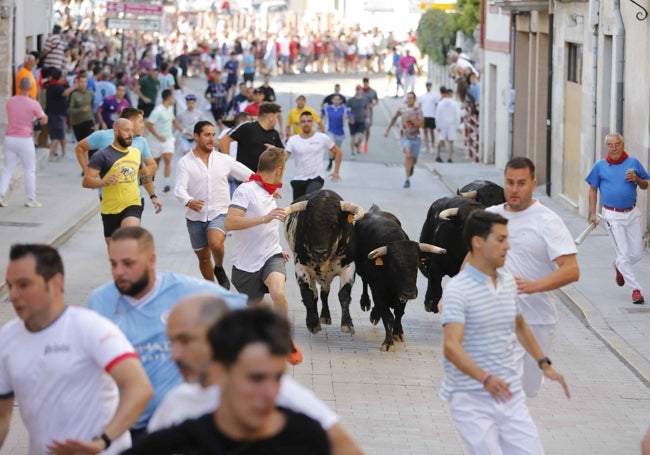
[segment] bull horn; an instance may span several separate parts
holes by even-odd
[[[353,221],[358,221],[363,217],[365,213],[362,207],[358,205],[348,201],[341,201],[340,206],[342,211],[346,211],[351,213],[355,216]]]
[[[285,208],[286,216],[288,216],[293,213],[302,211],[306,210],[307,205],[308,201],[302,201],[292,204]]]
[[[477,190],[473,190],[471,191],[463,192],[459,192],[459,195],[466,198],[472,199],[476,199],[477,195]]]
[[[449,220],[449,217],[452,217],[457,215],[459,209],[457,208],[451,208],[443,210],[439,213],[438,218],[441,220]]]
[[[382,246],[371,251],[368,255],[368,259],[373,260],[378,257],[383,256],[387,253],[387,248],[386,246]]]
[[[437,254],[444,254],[446,253],[446,249],[433,245],[425,243],[419,243],[419,247],[421,252]]]

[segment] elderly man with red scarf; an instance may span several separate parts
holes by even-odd
[[[279,225],[286,215],[285,209],[278,207],[275,198],[276,189],[281,188],[287,154],[286,150],[276,147],[269,147],[260,155],[256,173],[252,174],[249,180],[238,186],[232,197],[225,221],[225,229],[233,233],[231,282],[239,292],[247,295],[249,305],[261,303],[266,293],[270,294],[275,310],[288,317],[288,302],[285,290],[286,273],[285,264],[289,258],[288,253],[283,251],[280,244]],[[302,362],[302,354],[292,339],[290,348],[289,361],[293,366]]]
[[[606,157],[595,163],[585,181],[590,185],[589,198],[589,222],[595,225],[599,221],[596,213],[598,189],[600,190],[602,205],[602,217],[605,222],[616,251],[615,270],[617,286],[627,286],[632,289],[632,303],[637,304],[644,304],[644,299],[641,286],[634,276],[632,266],[641,259],[643,252],[641,214],[636,206],[637,188],[644,190],[648,188],[650,176],[638,159],[631,157],[626,153],[623,137],[618,133],[612,133],[605,136]]]

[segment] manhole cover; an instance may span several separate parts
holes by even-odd
[[[25,222],[20,222],[4,221],[0,221],[0,226],[9,227],[37,227],[41,225],[43,223]]]
[[[623,309],[625,312],[634,314],[637,313],[645,313],[650,314],[650,307],[633,307],[631,308],[625,308]]]

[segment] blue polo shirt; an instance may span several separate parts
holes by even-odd
[[[603,205],[619,209],[626,209],[631,207],[636,204],[637,192],[637,184],[624,179],[627,169],[634,169],[637,176],[642,179],[646,180],[650,179],[650,176],[637,158],[629,157],[619,164],[609,164],[606,159],[602,159],[595,163],[595,164],[585,180],[591,187],[600,189],[601,198]]]
[[[328,131],[336,135],[341,136],[345,135],[344,128],[344,114],[346,109],[345,106],[341,105],[337,108],[333,105],[327,105],[325,108],[325,114],[328,120]]]

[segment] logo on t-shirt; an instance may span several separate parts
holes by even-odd
[[[162,312],[160,316],[160,319],[163,324],[167,325],[169,315],[171,310],[166,310]]]
[[[50,345],[49,344],[45,346],[44,355],[60,353],[66,353],[70,351],[70,346],[61,344],[57,345],[58,344]]]

